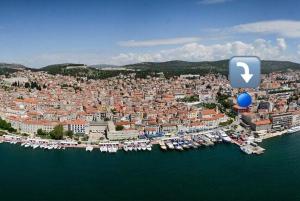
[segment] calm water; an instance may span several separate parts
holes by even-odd
[[[118,200],[127,201],[137,201],[141,200],[150,201],[170,201],[198,200],[211,201],[233,201],[237,200],[282,201],[300,200],[300,133],[267,140],[261,145],[267,149],[265,154],[260,156],[249,156],[244,154],[234,145],[221,144],[214,147],[184,152],[162,152],[157,148],[151,152],[125,153],[121,152],[114,155],[104,154],[95,149],[91,154],[81,150],[48,151],[27,149],[19,146],[4,144],[0,144],[0,201],[49,201],[60,200],[69,201],[88,200],[114,201]]]

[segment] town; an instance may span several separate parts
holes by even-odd
[[[163,150],[168,149],[183,150],[189,148],[196,148],[202,145],[211,145],[217,142],[224,141],[234,143],[240,146],[242,151],[249,153],[262,153],[263,149],[256,144],[267,138],[300,130],[300,71],[275,72],[262,75],[260,89],[247,89],[252,98],[252,105],[247,108],[239,107],[236,102],[236,96],[243,91],[231,87],[226,76],[219,74],[196,75],[188,74],[166,79],[162,73],[154,77],[149,76],[144,79],[135,77],[135,73],[104,79],[95,80],[84,77],[53,75],[43,72],[35,72],[28,70],[24,70],[7,75],[0,76],[0,114],[1,120],[0,125],[2,140],[21,144],[26,147],[55,149],[69,147],[85,147],[88,152],[97,147],[103,152],[115,152],[122,147],[125,151],[136,150],[151,150],[152,144],[159,144]]]

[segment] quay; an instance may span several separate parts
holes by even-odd
[[[181,151],[192,149],[196,149],[202,147],[213,146],[219,143],[231,143],[237,145],[241,151],[247,154],[263,154],[265,150],[256,143],[269,138],[282,135],[286,133],[286,131],[280,131],[271,133],[267,133],[262,137],[258,139],[250,136],[245,138],[244,136],[237,138],[234,136],[228,135],[221,129],[214,129],[203,131],[183,134],[179,134],[172,136],[161,136],[156,138],[150,139],[127,140],[123,141],[110,141],[108,140],[102,141],[97,144],[82,143],[72,140],[55,140],[35,138],[25,137],[12,134],[7,134],[0,137],[0,143],[4,142],[14,144],[19,144],[25,148],[30,147],[34,149],[39,148],[49,150],[55,149],[78,148],[85,149],[88,153],[96,149],[104,153],[115,153],[121,150],[126,152],[135,151],[151,151],[153,145],[159,146],[162,151],[172,150]]]

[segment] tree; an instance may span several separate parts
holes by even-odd
[[[74,134],[72,130],[69,130],[65,132],[65,135],[71,138],[72,138]]]
[[[6,130],[10,132],[16,132],[16,129],[13,128],[10,123],[7,123],[4,119],[3,121],[0,117],[0,129]]]
[[[116,128],[117,131],[120,131],[124,129],[124,126],[122,125],[117,125]]]
[[[63,130],[63,126],[62,125],[58,125],[56,126],[55,126],[53,130],[50,132],[50,136],[52,139],[59,140],[63,139],[63,134],[64,134]]]
[[[38,129],[37,132],[38,137],[39,136],[43,136],[47,134],[47,133],[42,130],[43,129]]]
[[[25,84],[25,88],[29,88],[30,86],[30,85],[27,81]]]

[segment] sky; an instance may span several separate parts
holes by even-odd
[[[121,65],[140,62],[177,60],[196,61],[207,61],[225,59],[235,56],[251,55],[270,60],[286,60],[300,63],[300,1],[296,0],[196,0],[91,0],[87,1],[75,0],[53,0],[49,1],[31,0],[0,0],[0,62],[19,63],[32,67],[42,67],[50,64],[71,62],[89,64],[110,64]]]

